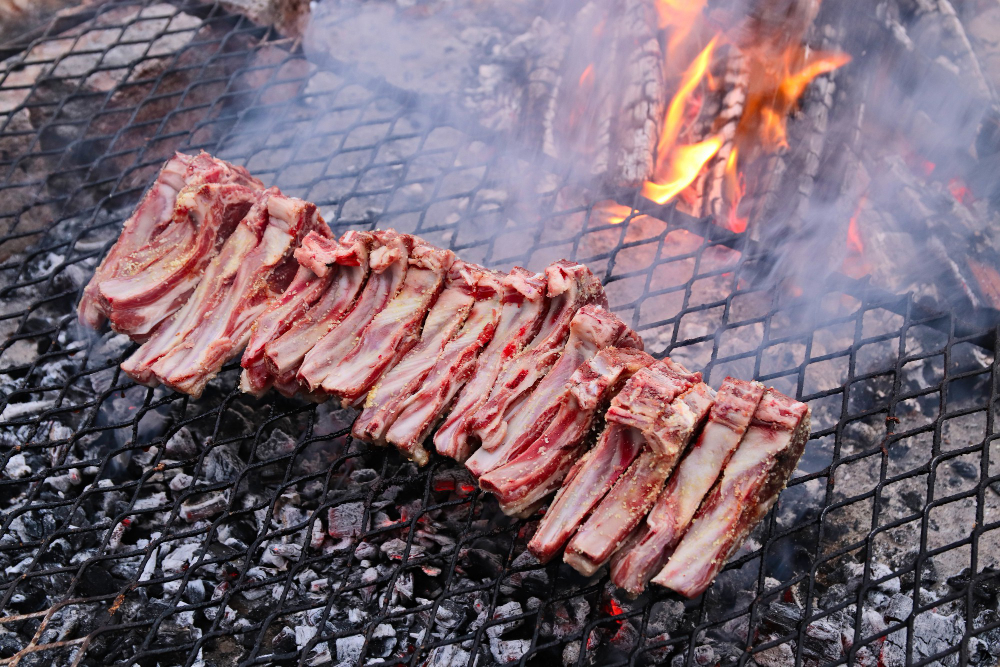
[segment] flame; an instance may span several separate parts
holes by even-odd
[[[738,170],[737,166],[738,160],[738,148],[734,147],[727,158],[725,170],[725,188],[728,195],[728,208],[726,224],[726,228],[737,233],[745,232],[748,222],[748,218],[738,216],[739,205],[745,193],[746,186],[744,177]]]
[[[708,68],[717,39],[713,39],[699,54],[685,72],[677,92],[668,107],[657,146],[658,154],[657,175],[666,166],[662,163],[676,143],[683,119],[685,108],[691,96],[703,78]]]
[[[703,167],[718,151],[722,145],[722,137],[716,136],[693,145],[678,146],[672,151],[666,173],[662,177],[658,177],[658,182],[644,182],[641,194],[647,198],[660,204],[664,204],[670,201],[691,184],[697,177]]]
[[[667,42],[667,55],[670,56],[675,54],[680,46],[685,42],[697,23],[704,10],[707,0],[658,0],[656,6],[658,17],[658,25],[660,29],[674,28]]]
[[[852,252],[863,256],[864,252],[864,245],[858,229],[858,219],[861,209],[860,205],[858,209],[849,221],[847,236],[847,241],[848,249]]]
[[[611,200],[604,200],[594,205],[594,214],[597,218],[597,220],[606,224],[620,224],[630,216],[633,210],[630,207],[621,205]]]
[[[844,259],[842,269],[845,274],[855,278],[861,278],[871,273],[871,267],[865,256],[864,244],[859,229],[859,219],[866,201],[866,196],[862,196],[849,222],[846,241],[847,253]]]
[[[747,48],[748,64],[750,75],[747,94],[747,103],[737,133],[739,142],[745,145],[751,143],[765,150],[774,150],[787,147],[786,121],[807,87],[816,77],[834,70],[850,61],[850,56],[844,53],[810,51],[798,43],[787,45],[776,55],[771,43]]]
[[[591,62],[584,70],[580,77],[579,82],[579,87],[591,86],[593,85],[594,71],[594,66]]]

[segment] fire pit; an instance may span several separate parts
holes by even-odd
[[[304,38],[289,4],[249,15],[240,3],[97,2],[26,21],[0,48],[0,242],[3,315],[0,319],[0,664],[234,665],[239,664],[482,664],[505,663],[729,665],[989,665],[1000,659],[1000,440],[996,440],[998,327],[989,302],[992,241],[989,185],[959,176],[977,171],[958,157],[926,168],[926,146],[861,149],[866,133],[827,133],[803,200],[786,197],[821,101],[834,119],[856,116],[869,98],[834,93],[830,80],[852,91],[879,70],[857,66],[858,47],[894,34],[914,77],[925,60],[916,37],[939,21],[955,35],[964,15],[946,2],[879,4],[861,33],[841,21],[846,3],[829,0],[800,32],[856,59],[813,84],[788,127],[787,151],[762,156],[743,172],[746,194],[715,211],[710,174],[726,174],[726,164],[707,164],[689,188],[665,205],[644,196],[641,181],[609,167],[580,176],[580,133],[544,149],[546,125],[515,138],[525,123],[500,123],[516,89],[456,88],[442,65],[437,88],[422,90],[316,40],[316,26],[376,29],[398,13],[431,21],[438,5],[318,6]],[[117,367],[135,347],[124,335],[88,333],[75,320],[78,295],[154,173],[173,150],[203,150],[243,166],[284,193],[316,202],[335,232],[389,227],[416,234],[485,266],[540,268],[561,257],[585,263],[603,279],[614,312],[644,337],[647,350],[701,371],[714,387],[727,375],[756,378],[811,405],[814,430],[798,469],[775,507],[705,595],[691,602],[654,587],[633,601],[609,584],[605,570],[586,579],[558,561],[542,566],[525,549],[539,518],[508,519],[459,464],[438,457],[424,468],[349,437],[355,411],[268,395],[258,400],[238,391],[239,366],[231,363],[198,399],[134,384]],[[470,53],[503,43],[479,78],[513,69],[515,38],[528,31],[556,40],[559,22],[514,15],[488,36],[459,11]],[[951,282],[894,273],[892,243],[904,234],[935,247],[928,259]],[[876,225],[912,191],[917,202],[936,201],[922,228]],[[868,175],[862,187],[824,172],[859,173],[827,161],[850,139]],[[809,275],[788,258],[837,238],[833,263]],[[971,72],[959,58],[931,63],[960,79]],[[989,145],[990,129],[977,119],[968,141]],[[676,91],[662,75],[663,111]],[[951,220],[963,231],[932,234]],[[836,218],[820,235],[814,223]]]

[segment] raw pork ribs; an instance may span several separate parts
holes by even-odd
[[[93,328],[104,322],[142,344],[121,366],[139,384],[163,384],[197,398],[226,363],[242,352],[240,389],[259,397],[272,387],[282,394],[361,408],[352,430],[354,438],[394,448],[422,466],[434,451],[463,463],[508,515],[529,517],[551,500],[527,547],[543,563],[563,552],[565,562],[587,576],[609,564],[613,583],[638,596],[651,581],[691,597],[703,592],[775,501],[796,466],[809,435],[809,407],[759,383],[727,378],[716,393],[695,373],[668,358],[658,360],[644,352],[641,338],[609,310],[601,281],[583,264],[560,260],[536,274],[516,266],[506,274],[464,261],[418,237],[390,230],[349,231],[337,240],[312,204],[266,188],[244,170],[202,153],[194,157],[178,154],[166,163],[82,294],[79,319]]]

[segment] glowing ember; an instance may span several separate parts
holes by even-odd
[[[948,190],[958,202],[964,205],[968,205],[972,203],[972,197],[969,188],[957,178],[952,178],[948,183]]]
[[[676,147],[672,151],[667,173],[658,178],[658,182],[644,182],[641,194],[647,198],[660,204],[664,204],[670,201],[691,184],[697,177],[703,167],[718,151],[722,144],[722,139],[717,136],[696,144]]]
[[[597,203],[594,207],[593,211],[597,221],[606,224],[619,224],[625,220],[633,211],[630,207],[621,205],[611,200],[606,200]]]

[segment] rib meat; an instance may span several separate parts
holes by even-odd
[[[572,319],[579,309],[590,303],[607,308],[607,302],[601,283],[585,265],[562,260],[546,268],[548,307],[542,327],[530,344],[502,370],[485,404],[478,410],[470,423],[470,432],[478,438],[487,451],[496,450],[505,440],[507,427],[505,422],[518,404],[524,401],[526,395],[557,361],[566,343]],[[478,467],[484,472],[490,468]]]
[[[177,196],[172,218],[167,227],[156,240],[133,253],[120,265],[118,274],[105,280],[97,287],[100,309],[108,318],[113,329],[137,340],[145,340],[155,327],[181,307],[200,281],[206,267],[257,199],[260,191],[237,184],[204,184],[197,187],[187,187]]]
[[[226,361],[241,350],[249,338],[250,326],[276,296],[289,284],[296,264],[292,258],[293,251],[308,232],[326,226],[313,204],[284,196],[275,188],[265,190],[210,264],[202,280],[188,302],[122,365],[122,369],[139,382],[148,383],[159,381],[177,390],[197,397]]]
[[[356,403],[372,389],[385,372],[393,367],[420,339],[421,326],[429,310],[442,290],[445,279],[454,260],[454,253],[431,245],[417,238],[409,257],[410,268],[398,293],[372,320],[359,337],[353,348],[330,369],[322,383],[323,392],[340,397],[345,407]]]
[[[318,300],[299,317],[293,321],[286,331],[266,342],[264,349],[264,361],[274,387],[282,394],[290,397],[299,392],[302,386],[296,375],[306,354],[350,312],[369,275],[370,255],[379,244],[376,233],[351,231],[343,235],[334,254],[336,265],[332,267],[328,283]],[[317,264],[313,271],[322,263],[321,255],[312,253],[308,250],[296,255],[300,262],[308,265]]]
[[[327,332],[310,350],[306,351],[296,376],[307,390],[315,390],[319,388],[331,368],[345,356],[378,312],[384,308],[400,289],[408,270],[410,253],[414,241],[414,237],[389,230],[374,232],[377,243],[369,258],[371,273],[364,288],[350,312],[338,323],[330,327]],[[293,333],[289,332],[283,339],[288,339]]]
[[[611,564],[611,575],[613,583],[633,595],[641,594],[648,582],[665,563],[686,529],[702,501],[742,438],[764,391],[763,385],[727,377],[721,385],[707,422],[698,439],[681,461],[647,518],[635,532],[628,544],[615,554]]]
[[[533,274],[520,267],[515,267],[503,280],[503,292],[500,315],[488,345],[475,361],[474,369],[464,387],[458,382],[448,390],[452,393],[461,387],[458,397],[447,416],[434,435],[435,448],[440,453],[464,463],[472,451],[469,432],[470,418],[486,402],[499,374],[508,363],[533,338],[540,327],[546,310],[547,301],[545,295],[546,284],[544,274]],[[452,399],[449,395],[443,405]],[[464,363],[471,365],[472,359]]]
[[[102,261],[85,289],[78,308],[80,322],[97,329],[109,315],[109,303],[101,297],[100,288],[108,280],[127,279],[141,274],[144,267],[173,250],[192,245],[192,221],[176,212],[178,195],[186,188],[194,190],[205,184],[231,184],[259,191],[264,187],[243,168],[234,166],[203,153],[193,156],[178,153],[166,163],[130,218],[124,224],[119,238]],[[170,314],[169,312],[148,327],[135,326],[137,336],[147,335],[153,326]],[[223,236],[232,230],[231,226],[223,230]],[[121,326],[130,326],[126,321]]]
[[[497,496],[502,510],[509,515],[524,516],[533,511],[546,497],[555,492],[586,445],[585,438],[592,426],[596,412],[624,381],[641,369],[655,362],[654,358],[639,349],[610,347],[601,350],[596,356],[579,367],[567,383],[556,415],[544,430],[524,452],[506,464],[495,469],[480,478],[480,487]]]
[[[623,343],[630,347],[641,343],[621,320],[600,306],[588,304],[579,309],[571,320],[569,336],[561,354],[535,388],[530,390],[498,427],[504,437],[494,449],[481,448],[467,460],[466,466],[477,478],[513,459],[524,451],[541,433],[559,410],[566,397],[566,386],[577,369],[596,355],[601,348],[618,346]]]
[[[457,393],[474,371],[478,354],[491,340],[501,313],[500,297],[504,289],[502,282],[503,274],[491,274],[489,284],[482,280],[477,291],[479,295],[463,327],[457,336],[448,343],[417,391],[408,397],[400,406],[395,419],[385,434],[386,441],[394,445],[410,458],[422,465],[427,462],[430,455],[422,445],[433,427]]]
[[[266,358],[267,345],[280,337],[296,324],[301,323],[313,306],[341,276],[341,268],[352,274],[363,264],[366,270],[370,234],[359,232],[347,232],[340,242],[330,237],[328,232],[311,231],[304,239],[301,246],[295,250],[294,255],[298,263],[298,269],[290,285],[272,304],[253,325],[251,337],[242,359],[241,390],[259,396],[272,386],[276,378]]]
[[[456,260],[450,270],[446,287],[427,315],[419,341],[369,392],[363,412],[354,424],[353,433],[355,437],[369,441],[383,442],[386,431],[394,422],[401,406],[415,393],[436,365],[445,347],[461,328],[475,303],[477,287],[480,283],[493,279],[487,269]]]
[[[638,456],[645,443],[643,431],[650,428],[663,406],[701,380],[701,373],[692,373],[669,359],[664,359],[635,373],[612,401],[606,415],[607,424],[596,446],[572,467],[554,501],[548,509],[527,548],[541,561],[546,563],[559,551],[585,518]]]
[[[601,502],[566,547],[564,561],[588,577],[608,561],[652,507],[685,447],[708,414],[715,394],[706,384],[699,382],[669,404],[665,405],[651,427],[643,431],[647,446]],[[670,454],[664,456],[656,452],[650,444],[656,439]]]
[[[808,406],[771,389],[764,394],[742,441],[724,469],[721,478],[709,493],[667,564],[652,581],[691,598],[696,597],[704,591],[754,527],[773,505],[797,464],[809,435],[810,413]]]
[[[195,187],[208,183],[232,183],[256,189],[262,189],[263,185],[243,168],[230,165],[203,152],[196,156],[177,153],[168,160],[130,218],[125,223],[118,239],[102,261],[85,289],[77,310],[81,322],[93,328],[99,327],[107,317],[99,298],[99,287],[107,280],[124,275],[132,255],[141,249],[154,243],[161,234],[169,228],[178,195],[184,187]]]

